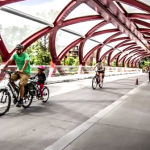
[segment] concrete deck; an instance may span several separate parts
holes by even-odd
[[[105,130],[101,129],[100,131],[92,127],[100,125],[105,125],[105,123],[99,123],[106,115],[111,113],[113,107],[114,110],[122,104],[122,100],[125,101],[123,98],[127,98],[125,95],[131,91],[136,88],[135,81],[137,77],[139,80],[139,84],[143,84],[147,79],[147,75],[142,75],[134,77],[128,77],[121,79],[118,76],[108,77],[105,80],[104,86],[102,89],[98,88],[95,90],[92,89],[91,84],[91,79],[82,80],[46,85],[49,87],[51,94],[50,100],[44,104],[39,101],[34,101],[29,109],[24,109],[20,108],[12,107],[8,113],[0,118],[0,150],[43,150],[47,148],[50,150],[71,149],[75,149],[82,150],[82,146],[87,148],[88,144],[93,145],[94,148],[88,147],[92,150],[95,148],[94,145],[97,147],[96,143],[93,142],[93,140],[100,140],[99,136],[104,137],[105,142],[109,144],[108,136],[105,137]],[[76,142],[80,142],[80,138],[82,138],[82,133],[84,136],[80,144],[76,144]],[[95,134],[89,129],[95,129]],[[101,141],[96,141],[98,145]],[[130,116],[130,108],[128,113]],[[83,134],[87,134],[87,138]],[[85,142],[82,142],[84,138]],[[93,144],[89,142],[90,140]],[[141,111],[140,109],[137,111]],[[95,139],[93,138],[95,135]],[[111,131],[114,132],[115,130]],[[116,128],[117,131],[117,125]]]
[[[150,150],[150,141],[149,143],[150,135],[150,82],[145,82],[136,88],[132,90],[116,101],[102,110],[72,131],[62,138],[50,146],[45,149],[46,150],[103,150]],[[128,82],[124,82],[126,83],[121,83],[123,86],[128,84]]]

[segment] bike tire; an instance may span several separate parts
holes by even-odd
[[[43,98],[45,93],[44,94],[44,90],[47,90],[47,96],[48,94],[47,98],[42,100],[44,104],[45,103],[48,101],[50,95],[50,91],[49,91],[48,87],[44,86],[43,91]]]
[[[30,107],[31,104],[33,99],[33,96],[29,94],[29,92],[24,96],[23,103],[22,107],[26,109],[26,108]],[[29,100],[27,101],[29,101],[27,105],[25,104],[27,99]],[[31,99],[28,99],[29,98]]]
[[[95,76],[92,80],[92,88],[95,90],[97,87],[97,80]],[[95,84],[95,85],[94,86],[94,84]]]
[[[3,107],[3,109],[1,106],[0,110],[1,108],[0,112],[0,116],[4,115],[5,113],[9,111],[11,103],[11,97],[9,92],[7,91],[5,90],[7,89],[2,89],[1,88],[0,93],[2,92],[3,92],[3,96],[6,95],[8,96],[8,105]],[[0,105],[2,100],[0,96]],[[0,94],[0,95],[1,95],[2,94]]]

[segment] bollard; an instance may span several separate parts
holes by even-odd
[[[138,85],[138,77],[136,80],[136,84],[134,85]]]

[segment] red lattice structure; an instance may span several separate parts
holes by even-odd
[[[50,54],[51,52],[52,59],[55,65],[60,65],[60,63],[63,58],[69,50],[78,44],[80,44],[79,49],[79,61],[81,66],[84,66],[86,61],[91,54],[95,51],[97,51],[96,58],[97,62],[100,58],[103,59],[108,55],[108,66],[116,59],[116,64],[118,67],[121,62],[124,67],[126,63],[128,67],[136,67],[138,63],[141,59],[150,55],[149,51],[150,29],[150,23],[143,21],[143,19],[147,20],[150,19],[150,8],[147,4],[134,0],[72,0],[60,13],[57,17],[53,23],[54,27],[47,27],[35,33],[23,41],[21,42],[26,48],[36,41],[38,39],[44,35],[50,33],[49,40]],[[59,29],[71,25],[83,22],[90,21],[101,20],[101,22],[97,24],[88,31],[85,35],[85,37],[80,37],[76,40],[71,43],[62,50],[58,56],[56,50],[55,41],[56,43],[56,35]],[[100,15],[87,16],[81,17],[65,20],[66,17],[74,10],[83,3],[90,7]],[[109,33],[115,33],[110,36],[102,43],[100,43],[93,48],[87,52],[85,56],[83,54],[83,50],[87,40],[97,36],[106,34]],[[0,53],[2,57],[4,63],[10,58],[14,50],[9,54],[2,40],[0,42]],[[126,9],[124,4],[125,4],[131,7],[137,8],[143,11],[145,13],[131,13]],[[4,6],[11,3],[19,2],[22,0],[0,0],[0,7]],[[105,45],[109,44],[118,41],[119,43],[102,54],[102,51]],[[112,24],[117,28],[113,29],[108,29],[97,31],[99,29],[103,27],[108,25],[110,23]],[[115,49],[116,49],[123,49],[114,54]],[[144,28],[140,28],[139,25],[146,27]],[[127,36],[119,37],[121,35],[125,35]]]

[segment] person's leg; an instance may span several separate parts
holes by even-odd
[[[102,83],[102,79],[103,81],[102,76],[104,74],[100,73],[100,83]]]
[[[12,74],[11,77],[11,83],[12,87],[16,90],[15,87],[15,83],[14,82],[18,80],[20,77],[16,74]]]
[[[17,105],[19,107],[21,107],[24,95],[25,91],[25,85],[26,85],[29,78],[29,75],[28,75],[24,73],[20,74],[20,99]]]
[[[102,83],[104,79],[104,73],[102,73]]]
[[[100,74],[101,73],[97,72],[97,76],[99,77],[99,84],[100,82]]]
[[[41,96],[43,99],[43,90],[44,84],[40,84],[40,90]]]

